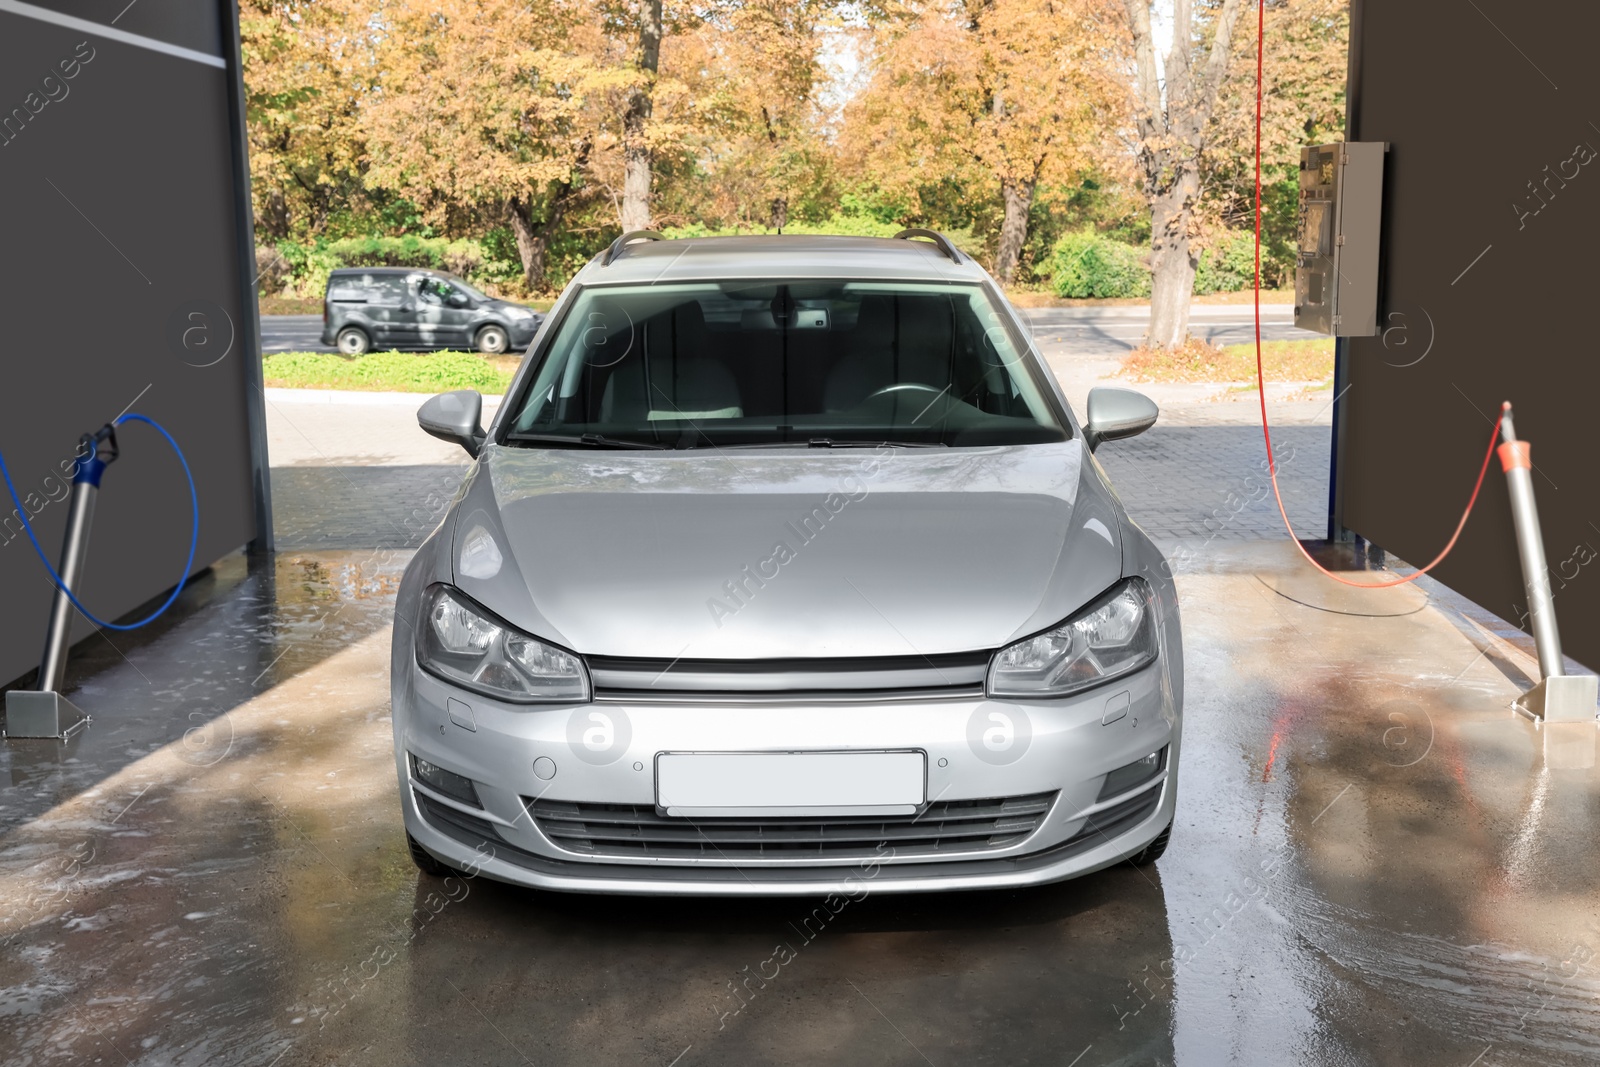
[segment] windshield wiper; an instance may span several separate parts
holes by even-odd
[[[947,443],[940,441],[918,442],[911,441],[867,440],[857,440],[853,439],[839,440],[828,438],[815,438],[807,441],[808,447],[843,448],[868,448],[885,447],[908,448],[937,448],[948,447]]]
[[[671,446],[654,443],[619,439],[593,433],[586,433],[579,435],[569,435],[538,433],[514,433],[507,436],[507,442],[521,443],[563,445],[607,449],[669,450]]]
[[[920,442],[848,439],[840,440],[824,437],[816,437],[801,440],[736,443],[707,446],[724,449],[828,448],[872,448],[883,447],[906,448],[938,448],[949,447],[943,442]]]

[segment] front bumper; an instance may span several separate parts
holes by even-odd
[[[525,350],[531,343],[541,324],[543,318],[536,317],[529,319],[514,319],[508,321],[507,330],[510,347],[517,350]]]
[[[1160,663],[1079,696],[1051,701],[998,701],[980,697],[808,703],[606,701],[572,707],[518,707],[462,691],[424,672],[412,661],[395,680],[395,752],[406,828],[427,851],[453,867],[536,888],[582,892],[687,895],[774,895],[986,889],[1044,884],[1092,872],[1135,854],[1172,823],[1181,726]],[[771,752],[907,750],[926,752],[930,803],[1054,793],[1049,810],[1026,838],[1006,847],[899,856],[892,846],[868,858],[709,856],[695,859],[583,854],[556,845],[529,813],[529,801],[652,807],[656,804],[654,769],[658,752]],[[408,753],[474,781],[481,809],[462,803],[413,780]],[[1107,773],[1165,747],[1165,770],[1128,791],[1100,799]],[[1026,724],[1027,744],[997,759],[979,740],[992,710]],[[598,756],[574,743],[595,711],[605,714],[614,745]],[[1124,705],[1127,711],[1108,723],[1101,720]]]

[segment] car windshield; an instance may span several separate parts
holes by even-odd
[[[706,448],[780,446],[842,447],[879,443],[930,447],[1054,442],[1069,434],[1007,312],[976,284],[787,281],[591,287],[581,292],[553,336],[505,437],[507,443],[549,446]]]
[[[464,280],[452,274],[442,274],[441,277],[448,280],[452,284],[473,299],[481,301],[492,299],[483,292]]]

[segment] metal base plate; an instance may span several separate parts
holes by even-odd
[[[1516,702],[1517,709],[1531,717],[1550,722],[1594,722],[1596,718],[1596,702],[1600,692],[1600,679],[1592,675],[1565,675],[1545,678]]]
[[[41,738],[67,739],[71,733],[89,724],[90,718],[65,697],[52,691],[33,691],[13,690],[6,694],[5,735],[8,739]]]

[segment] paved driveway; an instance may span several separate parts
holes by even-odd
[[[1255,1067],[1300,1064],[1560,1067],[1598,1062],[1594,828],[1600,793],[1593,726],[1537,728],[1506,709],[1535,667],[1443,610],[1449,595],[1430,585],[1380,593],[1328,586],[1279,542],[1259,476],[1259,433],[1249,404],[1170,402],[1153,432],[1099,451],[1134,516],[1169,543],[1209,542],[1178,567],[1186,634],[1186,728],[1173,847],[1153,870],[1120,867],[1040,890],[849,900],[659,900],[546,895],[485,882],[442,884],[418,877],[404,854],[389,721],[389,620],[399,571],[461,474],[465,457],[415,430],[413,398],[359,400],[273,394],[268,410],[281,552],[269,561],[222,560],[156,627],[92,644],[70,664],[69,687],[97,721],[70,743],[0,745],[0,1063],[297,1064],[993,1065]],[[1327,403],[1274,404],[1291,514],[1314,530],[1326,481]],[[1073,395],[1096,380],[1092,353],[1052,340],[1045,352]]]

